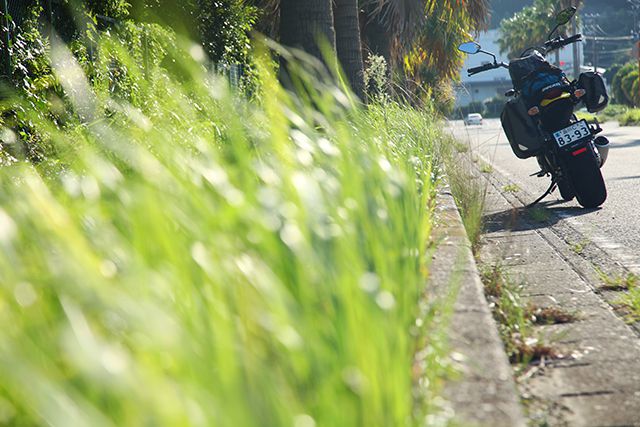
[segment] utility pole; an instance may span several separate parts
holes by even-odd
[[[640,35],[638,29],[637,23],[638,12],[640,9],[640,0],[626,0],[631,6],[632,11],[634,20],[632,32],[634,39],[636,49],[635,49],[637,57],[638,62],[639,78],[640,80]],[[640,84],[638,84],[638,99],[640,103]]]
[[[592,55],[592,59],[591,63],[594,69],[594,72],[597,72],[598,52],[597,50],[598,46],[598,42],[597,31],[595,30],[597,22],[597,18],[601,15],[597,14],[584,14],[585,28],[588,28],[590,33],[594,34],[588,38],[591,42]]]
[[[578,79],[581,70],[580,65],[580,54],[579,47],[580,47],[578,43],[573,43],[572,46],[573,52],[572,50],[573,56],[573,69],[574,79]],[[577,16],[572,21],[572,34],[576,35],[579,31],[577,24]],[[574,0],[573,3],[574,6],[577,7],[576,1]]]
[[[636,41],[636,47],[638,63],[639,76],[639,80],[640,80],[640,40]],[[639,81],[638,87],[638,99],[640,103],[640,83]]]

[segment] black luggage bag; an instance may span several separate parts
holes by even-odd
[[[542,150],[543,138],[534,120],[528,115],[526,106],[521,97],[517,97],[508,101],[504,107],[501,116],[501,121],[503,129],[514,153],[518,158],[525,159],[537,155]]]
[[[605,108],[608,104],[609,99],[603,79],[600,74],[593,72],[585,72],[580,74],[577,85],[580,88],[584,89],[586,92],[582,99],[587,110],[591,113],[599,112]]]

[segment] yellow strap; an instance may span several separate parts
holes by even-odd
[[[562,94],[555,98],[549,99],[543,99],[540,104],[543,107],[545,107],[554,102],[558,100],[568,98],[572,95],[568,94],[570,93],[564,92]]]

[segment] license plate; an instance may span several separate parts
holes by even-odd
[[[559,147],[562,147],[573,143],[583,139],[590,136],[591,132],[585,120],[581,120],[565,128],[560,130],[553,133],[554,138]]]

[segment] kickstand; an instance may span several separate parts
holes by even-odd
[[[526,206],[528,208],[532,207],[538,203],[554,191],[558,183],[554,180],[552,180],[551,184],[545,193],[533,202]]]

